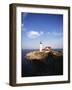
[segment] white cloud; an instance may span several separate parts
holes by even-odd
[[[45,33],[41,31],[40,30],[40,35],[43,35]]]
[[[21,24],[21,30],[24,31],[24,24]]]
[[[43,32],[41,30],[40,32],[36,31],[29,31],[27,34],[28,37],[32,39],[35,38],[39,37],[39,36],[43,35]]]
[[[21,29],[24,33],[26,31],[26,27],[25,29],[24,24],[21,24]]]
[[[48,35],[60,36],[64,33],[59,32],[61,33],[55,32],[48,32]]]
[[[50,34],[52,33],[48,32],[46,33]]]

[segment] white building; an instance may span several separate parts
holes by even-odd
[[[52,50],[52,48],[48,46],[46,46],[46,47],[42,49],[42,51],[47,52],[53,51]]]
[[[41,41],[40,44],[40,52],[42,52],[43,46]]]

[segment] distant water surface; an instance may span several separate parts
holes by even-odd
[[[27,53],[38,50],[39,49],[27,49],[23,50],[22,48],[21,54],[22,52],[21,56],[22,54],[22,60],[21,58],[22,62],[21,65],[22,63],[21,67],[22,65],[21,69],[22,67],[21,71],[23,71],[21,73],[22,77],[26,77],[37,76],[45,76],[58,75],[63,75],[63,57],[62,55],[59,59],[58,57],[58,60],[54,60],[54,59],[51,55],[45,60],[43,61],[45,62],[38,61],[34,60],[36,61],[27,60],[25,56],[26,56]],[[60,49],[54,49],[55,51],[59,51],[59,52],[64,50]]]

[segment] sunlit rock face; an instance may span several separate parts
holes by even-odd
[[[26,54],[26,58],[29,60],[43,60],[51,56],[52,58],[56,59],[60,57],[61,56],[63,56],[63,53],[62,52],[54,51],[44,52],[46,51],[41,52],[37,51],[32,51],[34,52],[30,52]]]
[[[45,50],[47,51],[43,50],[41,53],[39,50],[36,50],[32,51],[28,51],[27,53],[23,54],[24,58],[23,58],[22,63],[23,65],[22,66],[22,70],[23,74],[22,72],[22,77],[24,77],[27,76],[25,77],[30,76],[44,76],[59,75],[63,75],[63,50],[53,50],[49,51]]]

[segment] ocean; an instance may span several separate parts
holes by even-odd
[[[50,55],[47,59],[42,62],[42,61],[33,60],[33,61],[26,59],[26,54],[30,52],[38,50],[39,49],[33,49],[35,50],[31,49],[22,49],[21,54],[22,52],[21,56],[22,54],[21,59],[22,60],[21,63],[22,64],[21,67],[22,65],[21,70],[21,76],[24,77],[40,76],[45,76],[58,75],[63,75],[63,56],[60,57],[55,60],[55,58],[52,58],[54,57]],[[64,50],[60,49],[54,49],[54,51],[59,51],[60,52]]]

